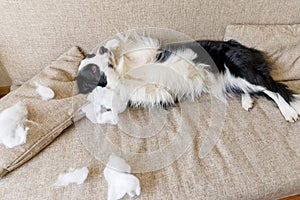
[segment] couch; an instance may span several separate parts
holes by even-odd
[[[275,54],[272,44],[278,43],[278,49],[285,51],[284,44],[297,45],[300,29],[294,24],[300,24],[299,0],[283,1],[279,0],[229,1],[191,0],[143,1],[102,1],[90,0],[86,1],[68,0],[41,1],[37,0],[20,1],[1,0],[0,5],[1,15],[0,32],[0,68],[11,77],[13,92],[23,87],[30,87],[29,80],[44,69],[50,63],[73,46],[79,46],[82,51],[72,49],[73,54],[80,58],[103,40],[119,32],[140,27],[156,27],[173,29],[196,39],[209,39],[220,40],[233,38],[247,45]],[[265,99],[259,99],[255,108],[249,113],[242,110],[238,99],[231,99],[227,108],[224,128],[218,142],[204,159],[199,158],[199,147],[206,135],[195,136],[193,143],[179,159],[164,168],[158,170],[134,174],[141,180],[142,194],[135,199],[275,199],[300,194],[300,175],[299,122],[291,125],[283,120],[277,108],[270,102]],[[86,147],[82,134],[78,134],[78,128],[84,126],[85,120],[81,120],[65,129],[52,143],[28,162],[20,166],[0,180],[0,199],[6,200],[17,199],[106,199],[107,187],[103,174],[104,164],[99,161],[92,150]],[[59,173],[71,167],[77,168],[87,166],[90,172],[87,181],[82,185],[71,185],[67,187],[59,188],[52,186]],[[286,80],[290,87],[299,92],[300,66],[296,62],[294,72],[280,71],[275,73],[276,80]],[[203,120],[203,127],[209,127],[204,115],[200,115],[199,118],[190,119],[191,125]],[[277,42],[271,35],[261,33],[279,30]],[[278,42],[287,33],[292,42]],[[205,97],[196,102],[209,105],[209,97]],[[105,127],[105,131],[115,133],[112,137],[118,137],[114,128]],[[141,117],[141,111],[133,110],[136,118]],[[161,146],[152,141],[149,148]],[[123,145],[127,138],[121,138],[118,144]],[[209,113],[208,107],[203,106],[201,111]],[[6,75],[0,73],[0,79],[6,79]],[[142,143],[138,148],[144,148]],[[16,92],[14,94],[27,95]]]

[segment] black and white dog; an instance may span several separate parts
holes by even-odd
[[[142,106],[169,105],[186,98],[193,99],[199,96],[203,93],[210,93],[220,99],[225,100],[226,95],[235,94],[241,95],[242,103],[242,107],[248,111],[253,107],[253,101],[251,95],[257,94],[266,96],[275,102],[286,120],[290,122],[295,122],[299,119],[300,111],[300,100],[299,95],[294,94],[287,86],[281,83],[274,81],[270,74],[270,64],[265,58],[264,53],[255,49],[247,47],[233,40],[227,41],[198,41],[165,45],[161,45],[158,39],[136,35],[134,37],[118,38],[110,40],[93,54],[88,54],[82,61],[79,67],[79,72],[77,78],[77,83],[80,93],[86,93],[91,92],[96,86],[106,87],[113,89],[118,89],[120,96],[127,100],[132,106]],[[213,62],[206,62],[203,58],[203,53],[208,54],[212,58]]]

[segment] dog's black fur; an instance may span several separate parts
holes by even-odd
[[[224,73],[226,69],[225,66],[229,69],[230,73],[236,77],[242,78],[246,80],[250,83],[255,85],[262,86],[267,89],[273,92],[278,93],[283,97],[286,102],[290,103],[294,99],[293,92],[289,90],[287,86],[281,83],[274,81],[270,74],[271,65],[267,60],[263,52],[252,48],[249,48],[241,44],[234,40],[224,41],[199,40],[195,42],[185,43],[178,43],[165,46],[159,52],[156,57],[156,62],[163,62],[167,60],[171,55],[175,51],[181,48],[189,48],[196,52],[199,51],[199,45],[206,50],[215,63],[217,68],[220,73]],[[238,88],[230,88],[230,91],[239,94],[244,93]],[[204,57],[198,57],[193,60],[196,64],[200,62],[205,63],[205,60],[200,60]],[[261,92],[254,91],[250,94],[262,94],[269,98],[268,96]]]

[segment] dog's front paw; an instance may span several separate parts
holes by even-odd
[[[117,49],[120,45],[120,44],[119,40],[115,39],[110,39],[112,40],[107,41],[105,45],[105,47],[112,51]]]

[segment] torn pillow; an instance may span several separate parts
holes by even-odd
[[[48,100],[54,98],[55,94],[53,90],[50,88],[42,85],[36,82],[35,83],[36,87],[36,91],[40,96],[42,100]]]
[[[27,110],[25,106],[20,103],[18,103],[4,110],[0,113],[0,144],[4,144],[6,148],[12,148],[19,145],[24,144],[26,141],[27,133],[29,129],[29,128],[24,126],[24,125],[27,120],[28,111]]]
[[[61,173],[58,178],[56,182],[55,181],[54,186],[58,186],[58,187],[62,186],[66,186],[72,183],[76,183],[78,185],[83,184],[86,179],[88,175],[89,171],[87,168],[88,167],[84,167],[80,169],[75,169],[71,168],[68,173]]]
[[[131,168],[123,159],[116,156],[116,155],[112,154],[109,158],[109,161],[107,165],[104,170],[104,175],[106,180],[108,184],[108,200],[116,200],[120,199],[127,193],[131,198],[135,196],[135,195],[139,196],[141,191],[139,179],[134,176],[128,173],[132,172],[131,171]]]

